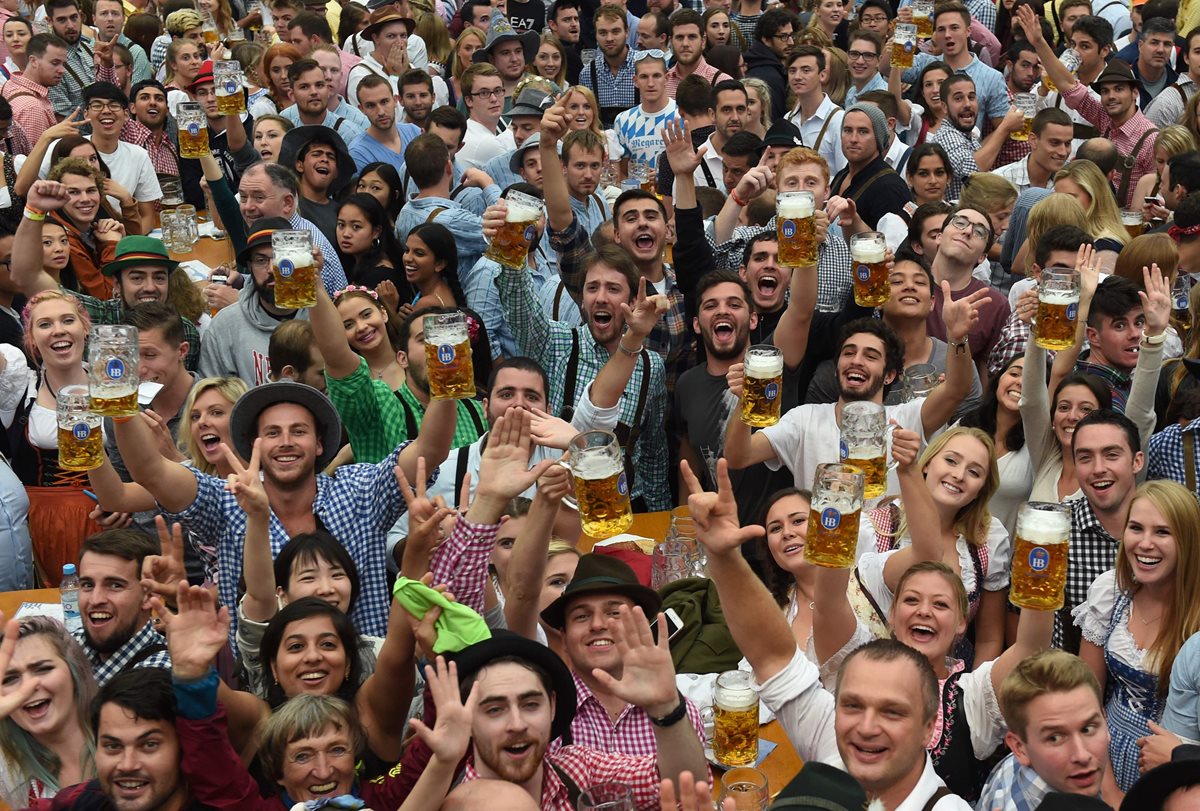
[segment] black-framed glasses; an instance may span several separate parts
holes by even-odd
[[[503,87],[490,90],[483,90],[472,92],[470,95],[477,98],[498,98],[503,97],[504,93]]]
[[[871,52],[865,52],[853,50],[847,52],[848,61],[857,61],[859,60],[868,61],[879,58],[879,54]]]
[[[124,109],[124,105],[117,101],[110,101],[94,100],[88,103],[87,109],[92,112],[119,112]]]
[[[974,222],[962,214],[958,214],[951,217],[948,222],[949,225],[959,230],[965,231],[969,230],[974,236],[982,241],[986,241],[991,236],[991,230],[986,226]]]

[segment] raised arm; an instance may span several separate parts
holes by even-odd
[[[114,418],[116,440],[127,470],[135,481],[140,482],[167,512],[177,513],[185,510],[196,500],[198,489],[196,477],[188,468],[165,459],[158,450],[153,433],[144,416],[139,414],[129,418]]]
[[[892,437],[892,454],[897,463],[901,494],[912,544],[902,548],[889,555],[884,567],[884,576],[888,589],[894,593],[901,576],[914,563],[931,560],[941,560],[946,553],[942,540],[941,521],[918,462],[922,440],[915,432],[897,429]]]
[[[970,393],[975,373],[975,368],[970,347],[966,343],[968,334],[979,320],[979,307],[987,305],[989,298],[989,288],[981,289],[956,301],[952,299],[949,283],[942,280],[943,305],[942,316],[948,343],[945,374],[945,380],[928,395],[921,409],[922,427],[927,439],[950,421],[959,405]]]
[[[88,472],[88,479],[93,491],[99,499],[99,504],[104,511],[132,513],[156,509],[155,499],[143,486],[135,482],[123,482],[105,453],[101,466]]]
[[[77,108],[70,116],[45,130],[34,145],[14,183],[13,190],[17,195],[28,199],[28,192],[38,180],[40,171],[52,144],[65,137],[79,135],[82,128],[88,124],[81,110]]]
[[[24,295],[31,296],[44,290],[57,289],[59,285],[43,268],[42,230],[45,213],[61,209],[67,200],[67,189],[60,183],[49,181],[34,181],[26,196],[27,210],[35,211],[36,220],[28,215],[22,216],[14,238],[10,270],[13,285]]]
[[[1011,107],[1005,115],[982,142],[980,149],[975,152],[975,163],[980,171],[991,171],[1000,150],[1008,140],[1011,133],[1020,130],[1023,125],[1024,113],[1015,107]]]
[[[443,657],[438,656],[434,665],[427,665],[425,669],[427,684],[436,709],[436,721],[432,730],[416,717],[411,722],[414,732],[431,749],[432,755],[399,811],[425,811],[439,806],[451,787],[459,763],[469,747],[472,717],[478,698],[478,682],[474,683],[465,701],[460,693],[457,666],[453,661],[448,665]]]
[[[858,621],[847,592],[852,569],[837,569],[814,565],[813,615],[821,620],[812,624],[812,643],[819,664],[827,662],[849,642],[857,627]],[[810,525],[809,532],[815,531]]]
[[[1002,683],[1015,666],[1024,659],[1050,647],[1052,638],[1055,611],[1021,608],[1015,642],[996,659],[991,672],[991,679],[996,695],[1000,695]],[[1083,646],[1091,644],[1084,641]]]
[[[620,303],[627,327],[627,331],[620,340],[618,351],[613,353],[597,375],[590,387],[590,397],[593,405],[599,408],[610,408],[616,406],[640,360],[640,353],[647,338],[663,313],[669,309],[669,300],[662,294],[646,297],[646,280],[643,276],[639,282],[637,295],[632,305]]]
[[[1080,273],[1080,296],[1076,319],[1075,341],[1072,346],[1057,351],[1052,365],[1047,388],[1051,391],[1056,389],[1060,381],[1073,372],[1079,355],[1087,337],[1087,325],[1092,301],[1099,282],[1099,260],[1092,245],[1082,245],[1077,252],[1076,270]],[[1035,343],[1031,335],[1030,343]]]
[[[762,432],[752,432],[751,427],[742,421],[739,408],[734,408],[730,414],[726,425],[723,457],[733,469],[742,469],[752,465],[778,459],[777,454],[769,441]],[[740,401],[744,376],[744,363],[732,364],[727,373],[727,382],[730,393]]]
[[[234,496],[247,517],[243,558],[243,572],[246,588],[241,610],[247,619],[261,623],[269,621],[277,611],[276,583],[269,534],[270,507],[268,498],[260,477],[261,461],[260,440],[255,438],[251,460],[244,466],[234,452],[222,442],[222,451],[233,472],[226,487]]]
[[[448,456],[456,428],[457,412],[457,400],[444,399],[431,401],[422,420],[421,430],[415,440],[402,450],[398,458],[398,464],[411,481],[417,476],[417,460],[423,457],[430,469],[438,467]]]
[[[794,369],[801,364],[807,351],[809,334],[816,306],[818,287],[818,266],[792,267],[788,303],[776,326],[772,341],[782,352],[785,368]],[[824,219],[824,213],[818,212],[818,225]]]
[[[343,379],[349,376],[360,367],[361,359],[350,347],[341,317],[323,285],[318,285],[316,305],[309,311],[314,340],[325,362],[326,375],[334,379]]]
[[[1074,89],[1079,82],[1077,78],[1063,65],[1044,38],[1040,25],[1039,17],[1032,8],[1025,10],[1016,8],[1016,22],[1024,30],[1026,38],[1035,49],[1047,74],[1062,94]]]
[[[544,581],[548,549],[552,536],[552,531],[563,497],[572,491],[572,477],[565,467],[556,464],[547,469],[538,481],[537,490],[523,526],[514,542],[503,587],[505,602],[504,608],[507,627],[514,632],[535,640],[539,614],[539,601]]]
[[[575,216],[570,201],[570,194],[557,149],[559,141],[568,131],[568,116],[566,108],[575,91],[569,89],[566,94],[558,99],[543,114],[540,133],[539,150],[543,170],[543,191],[547,211],[548,227],[555,231],[562,231],[568,228]]]
[[[721,210],[717,215],[714,226],[714,241],[718,245],[730,239],[739,221],[742,209],[754,198],[771,188],[774,181],[774,172],[766,166],[757,166],[748,171],[729,194]]]
[[[402,741],[415,686],[415,640],[408,615],[398,601],[393,600],[384,641],[377,658],[375,670],[364,682],[357,693],[355,702],[367,733],[369,747],[372,753],[387,762],[397,762],[402,755]]]

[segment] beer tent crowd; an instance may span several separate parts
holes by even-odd
[[[630,809],[712,808],[713,761],[757,736],[758,717],[713,707],[715,673],[741,669],[805,765],[791,783],[768,788],[790,807],[920,809],[1195,808],[1200,801],[1200,455],[1200,293],[1200,12],[1175,0],[763,2],[759,0],[369,0],[0,0],[0,426],[0,589],[64,586],[65,618],[7,617],[0,654],[0,800],[13,809],[577,809],[597,785],[619,783]],[[672,538],[696,535],[695,577],[650,589],[651,557],[630,542],[581,553],[643,512],[673,510]]]

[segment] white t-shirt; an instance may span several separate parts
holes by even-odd
[[[835,414],[836,403],[803,404],[786,412],[779,423],[760,432],[770,443],[777,458],[766,463],[770,469],[777,470],[783,463],[791,470],[797,487],[811,489],[818,464],[840,462],[840,432]],[[921,398],[896,406],[885,406],[887,420],[896,420],[900,427],[917,432],[926,440],[920,413],[926,398]],[[899,493],[899,484],[895,471],[889,471],[886,493]],[[890,433],[885,456],[891,458]]]
[[[653,165],[665,147],[661,132],[666,122],[678,115],[677,103],[673,99],[669,99],[663,109],[652,113],[646,112],[641,105],[626,110],[617,115],[614,124],[614,130],[623,151],[623,157],[628,157],[635,161]]]

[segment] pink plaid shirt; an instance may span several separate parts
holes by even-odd
[[[176,176],[180,175],[176,148],[164,128],[156,133],[135,118],[130,116],[120,135],[120,140],[142,147],[148,152],[156,174]]]
[[[20,125],[31,142],[36,142],[45,130],[56,123],[56,117],[49,99],[47,88],[26,78],[21,74],[9,79],[0,90],[0,94],[9,101],[13,111],[13,120]]]
[[[618,782],[629,786],[633,791],[636,811],[660,811],[659,773],[655,756],[634,756],[597,750],[583,746],[570,746],[546,754],[543,766],[542,794],[539,806],[544,811],[575,811],[576,807],[571,801],[568,789],[559,776],[559,770],[567,775],[581,791],[599,783]],[[480,778],[472,761],[464,768],[463,783]]]
[[[1100,131],[1102,137],[1109,139],[1115,145],[1122,156],[1130,155],[1139,141],[1146,132],[1156,128],[1138,109],[1122,126],[1117,127],[1096,96],[1090,93],[1082,83],[1077,82],[1072,90],[1062,93],[1062,97],[1067,105],[1078,112]],[[1130,206],[1138,179],[1156,170],[1154,155],[1156,138],[1152,135],[1143,140],[1130,176],[1124,201],[1118,201],[1121,206]]]
[[[488,562],[497,537],[499,525],[486,525],[470,523],[465,517],[458,517],[450,535],[435,551],[430,566],[434,585],[446,585],[457,601],[480,614],[484,614],[484,590],[488,581]]]
[[[657,745],[651,722],[643,709],[628,704],[622,711],[615,722],[611,720],[606,709],[577,674],[573,674],[577,695],[577,711],[570,728],[571,744],[584,746],[606,752],[619,752],[623,754],[637,756],[657,756]],[[691,700],[686,700],[688,717],[702,745],[706,743],[703,723],[698,710]],[[557,741],[551,744],[552,750],[563,744]]]
[[[720,81],[731,79],[728,75],[723,73],[717,68],[707,63],[702,55],[693,73],[711,82],[714,87]],[[666,88],[668,97],[674,98],[681,78],[678,66],[673,66],[666,72]]]

